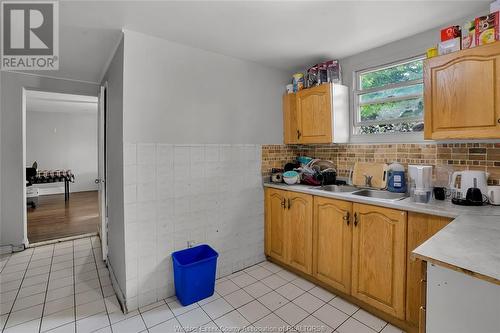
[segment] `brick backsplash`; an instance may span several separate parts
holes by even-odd
[[[285,163],[293,161],[296,156],[304,155],[333,161],[337,167],[338,175],[345,177],[356,161],[389,163],[398,162],[406,166],[410,164],[420,164],[436,166],[435,170],[441,169],[453,171],[466,170],[480,170],[489,172],[489,185],[500,185],[500,143],[464,143],[442,144],[341,144],[319,145],[262,145],[262,176],[269,176],[272,167],[282,167]]]

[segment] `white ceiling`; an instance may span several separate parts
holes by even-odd
[[[43,74],[94,82],[98,81],[120,37],[122,27],[188,45],[290,71],[329,58],[341,58],[361,52],[457,20],[457,24],[462,24],[462,18],[486,9],[489,1],[425,1],[396,0],[388,1],[213,1],[60,1],[60,71]]]
[[[88,96],[68,94],[28,90],[26,94],[26,112],[45,112],[68,113],[84,113],[97,114],[98,104],[97,96]]]

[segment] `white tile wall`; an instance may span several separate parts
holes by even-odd
[[[124,143],[124,182],[126,257],[126,289],[127,307],[130,311],[174,294],[171,252],[188,247],[186,242],[207,243],[219,253],[217,276],[221,277],[264,260],[263,245],[263,226],[264,214],[260,167],[261,163],[261,147],[257,145],[183,145],[140,143]]]

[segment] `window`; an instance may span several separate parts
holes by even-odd
[[[372,69],[356,72],[355,78],[356,82],[356,88],[354,96],[354,135],[401,133],[423,132],[423,56]]]

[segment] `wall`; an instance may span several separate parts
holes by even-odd
[[[108,231],[107,233],[108,247],[108,264],[112,269],[114,280],[118,283],[113,285],[122,301],[125,293],[126,287],[125,246],[124,203],[124,192],[123,163],[124,159],[123,144],[123,102],[124,48],[124,40],[122,39],[116,51],[104,76],[102,83],[107,82],[107,98],[108,102],[107,115],[107,132],[106,136],[107,172],[106,176],[107,196]]]
[[[23,142],[22,119],[22,88],[64,93],[97,96],[97,84],[44,77],[18,73],[2,72],[0,77],[2,89],[0,93],[1,107],[1,161],[1,208],[1,221],[2,225],[0,239],[0,244],[21,244],[25,241],[24,236],[23,213],[25,209],[25,203],[23,199],[24,182],[23,175]]]
[[[68,112],[50,112],[30,111],[28,102],[26,121],[26,164],[30,165],[37,160],[38,168],[42,170],[53,169],[71,169],[75,176],[75,182],[70,185],[70,192],[89,191],[94,191],[98,189],[95,183],[97,176],[97,109],[92,113],[72,113],[70,109]],[[63,183],[34,185],[43,189],[40,194],[63,193],[64,189]]]
[[[347,177],[350,170],[356,161],[388,163],[398,162],[404,165],[413,164],[434,165],[434,179],[438,181],[440,186],[446,186],[448,172],[463,170],[479,170],[489,172],[489,185],[500,185],[500,143],[469,143],[439,144],[433,143],[431,144],[351,144],[304,146],[268,145],[262,146],[262,174],[267,177],[273,167],[283,167],[284,163],[293,161],[296,156],[303,155],[324,159],[331,160],[335,163],[339,176]]]
[[[225,275],[263,260],[263,197],[260,172],[260,144],[281,142],[282,130],[281,97],[285,84],[289,79],[287,73],[217,54],[125,30],[123,130],[125,168],[124,173],[125,195],[126,283],[127,307],[129,311],[173,294],[171,251],[186,248],[188,241],[205,242],[213,246],[220,254],[218,276]]]
[[[290,79],[288,73],[249,62],[194,48],[126,30],[125,81],[131,84],[125,84],[124,125],[125,140],[129,142],[206,143],[219,143],[223,144],[242,143],[269,144],[282,142],[282,125],[281,98],[285,85]]]

